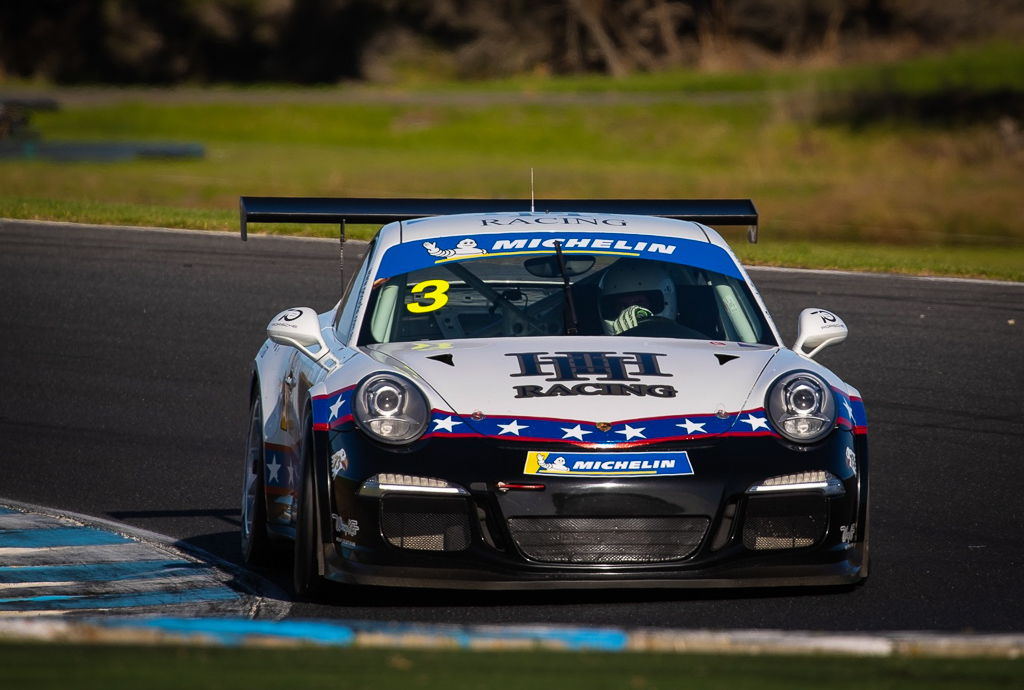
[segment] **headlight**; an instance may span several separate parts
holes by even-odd
[[[843,483],[829,472],[819,470],[772,477],[751,485],[745,493],[752,494],[785,491],[807,491],[820,492],[827,496],[841,496],[845,494],[845,489]]]
[[[835,409],[834,398],[828,385],[816,375],[806,372],[795,372],[786,375],[777,380],[769,390],[766,402],[766,408],[775,428],[785,437],[798,443],[810,443],[821,439],[831,431],[835,423]]]
[[[374,439],[389,444],[405,444],[418,438],[425,432],[429,419],[427,405],[423,395],[413,384],[398,376],[387,374],[378,374],[365,379],[356,390],[354,409],[355,418],[361,429]]]

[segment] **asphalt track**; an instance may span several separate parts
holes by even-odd
[[[1020,632],[1024,618],[1024,515],[1020,467],[1024,437],[1024,285],[758,270],[752,273],[789,342],[801,307],[824,307],[839,313],[851,327],[849,341],[822,354],[820,359],[861,390],[867,403],[872,447],[872,577],[865,586],[839,591],[635,591],[479,593],[338,588],[328,604],[293,604],[291,617],[467,624],[536,623],[636,627],[881,631],[907,630]],[[167,535],[236,563],[241,449],[244,438],[249,360],[261,343],[269,317],[288,306],[331,307],[338,293],[336,244],[257,236],[244,244],[232,235],[130,230],[2,221],[0,234],[0,497],[92,515]]]

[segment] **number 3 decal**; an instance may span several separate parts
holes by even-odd
[[[440,279],[424,280],[412,287],[411,291],[414,296],[421,292],[420,298],[430,300],[428,304],[423,304],[418,301],[414,301],[407,304],[408,311],[415,313],[424,313],[433,311],[442,308],[448,301],[448,295],[446,294],[450,286],[448,282]]]

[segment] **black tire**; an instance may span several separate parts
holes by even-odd
[[[313,474],[313,465],[315,461],[312,430],[307,428],[302,447],[302,483],[299,494],[296,519],[292,582],[295,595],[299,598],[308,599],[316,599],[325,592],[325,583],[319,572],[318,550],[320,549],[319,516]]]
[[[861,452],[860,466],[858,520],[858,527],[860,531],[862,564],[860,584],[865,583],[869,575],[870,565],[870,550],[869,546],[871,509],[868,452]]]
[[[264,480],[265,467],[261,404],[258,394],[252,403],[243,469],[241,517],[241,549],[243,561],[250,565],[263,565],[268,563],[271,551],[271,546],[266,527],[266,500]]]

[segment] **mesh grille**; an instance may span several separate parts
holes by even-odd
[[[812,546],[824,537],[827,527],[827,505],[824,497],[794,499],[774,498],[753,499],[749,502],[743,530],[743,542],[745,547],[752,550],[775,550],[800,548]]]
[[[460,551],[468,548],[470,541],[469,516],[466,501],[459,499],[430,499],[386,496],[382,500],[381,528],[384,538],[392,545],[401,548],[425,551]]]
[[[706,517],[666,517],[586,518],[546,517],[542,518],[509,518],[508,525],[512,536],[520,550],[529,558],[540,562],[591,564],[645,563],[683,559],[692,554],[698,547],[708,527],[709,521]]]

